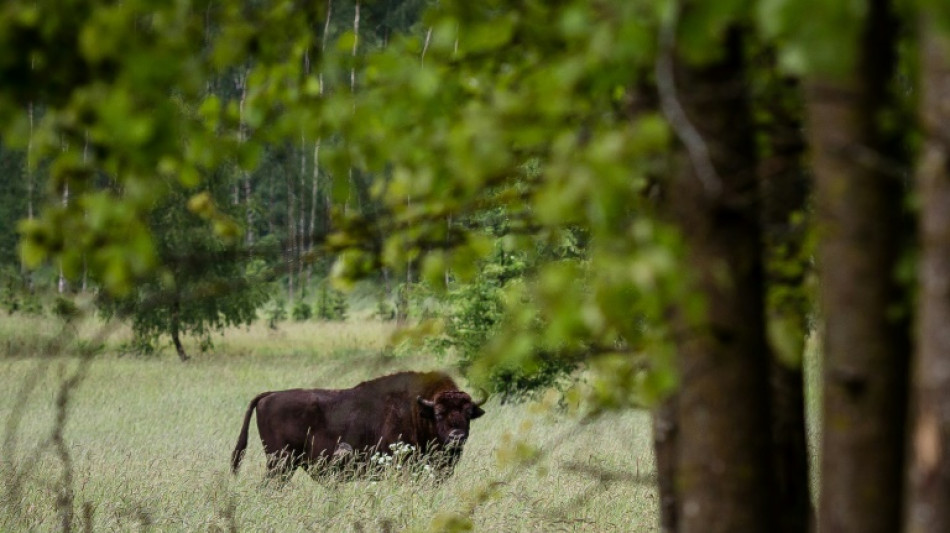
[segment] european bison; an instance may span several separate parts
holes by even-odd
[[[422,454],[438,451],[445,454],[441,470],[442,475],[450,474],[459,458],[464,444],[469,435],[470,421],[484,414],[481,404],[459,389],[449,376],[440,372],[403,372],[360,383],[353,388],[340,390],[300,389],[261,393],[250,402],[232,458],[232,472],[236,474],[247,446],[249,422],[253,411],[257,408],[257,423],[267,460],[268,476],[288,480],[297,467],[305,467],[315,475],[339,466],[341,462],[364,463],[374,453],[389,454],[392,445],[402,442],[411,445]]]

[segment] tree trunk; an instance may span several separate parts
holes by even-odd
[[[33,200],[34,194],[34,182],[32,168],[32,152],[33,142],[34,120],[34,106],[31,100],[28,105],[29,133],[29,137],[27,143],[27,158],[25,168],[27,187],[27,214],[28,220],[33,220],[34,216],[34,204]]]
[[[803,251],[807,228],[803,221],[808,193],[808,182],[803,165],[804,141],[801,131],[801,111],[790,96],[800,92],[800,86],[791,79],[773,78],[760,98],[771,119],[764,141],[766,154],[759,167],[763,204],[762,220],[764,226],[768,328],[772,358],[771,368],[773,459],[776,486],[775,495],[778,531],[782,533],[806,533],[814,522],[814,512],[810,497],[809,468],[805,408],[803,368],[804,340],[807,335],[807,315],[810,305],[804,285],[808,259]],[[774,58],[770,58],[771,67],[775,72]]]
[[[657,473],[660,513],[660,533],[676,533],[678,525],[677,515],[678,501],[676,488],[677,434],[677,399],[675,393],[654,408],[653,417],[653,434]]]
[[[857,64],[844,75],[810,80],[807,89],[808,136],[815,176],[816,210],[819,239],[820,300],[824,322],[823,414],[822,419],[821,499],[818,511],[818,528],[825,532],[885,533],[898,531],[901,523],[908,342],[904,321],[892,316],[902,297],[894,276],[899,254],[901,188],[898,179],[882,167],[889,154],[877,121],[887,102],[894,61],[894,24],[885,0],[873,0],[870,4]]]
[[[305,194],[306,176],[308,176],[306,155],[308,146],[304,134],[301,135],[300,156],[300,174],[298,182],[299,187],[298,212],[296,217],[298,238],[296,247],[297,249],[297,274],[300,296],[302,298],[306,295],[307,287],[304,281],[305,277],[305,266],[304,256],[308,248],[308,235],[306,223],[306,203],[307,195]],[[307,62],[309,65],[309,58]]]
[[[422,51],[420,59],[420,66],[424,67],[425,56],[430,43],[432,31],[431,25],[427,30]]]
[[[679,532],[725,533],[774,531],[769,403],[769,361],[765,333],[762,258],[756,167],[756,152],[746,87],[742,32],[736,28],[727,30],[723,56],[702,66],[680,64],[676,70],[680,87],[690,87],[682,95],[682,116],[673,109],[675,90],[670,80],[657,81],[664,110],[687,149],[691,162],[682,161],[670,189],[671,210],[687,245],[687,259],[694,278],[693,288],[706,304],[704,316],[679,335],[678,344],[681,387],[678,396],[678,459],[676,464],[677,522]]]
[[[60,264],[58,277],[57,290],[59,294],[64,294],[67,290],[67,282],[63,271],[62,264]],[[69,186],[68,182],[64,184],[62,195],[62,205],[64,208],[68,207],[69,201]]]
[[[350,87],[351,93],[355,92],[356,75],[355,60],[357,56],[359,37],[360,11],[360,1],[357,0],[355,4],[355,8],[353,24],[353,28],[354,38],[351,53],[353,60],[353,65],[351,66],[350,77]]]
[[[83,260],[81,284],[81,291],[84,295],[87,291],[88,279],[87,257],[84,251],[83,256]],[[84,144],[82,160],[84,166],[88,165],[89,161],[89,132],[87,128],[84,133]]]
[[[179,357],[182,362],[188,361],[189,357],[184,350],[180,337],[180,303],[179,296],[176,294],[173,304],[171,317],[172,321],[171,328],[171,335],[174,346]]]
[[[268,183],[268,204],[267,215],[268,235],[275,235],[275,227],[276,225],[274,220],[275,212],[275,183],[278,179],[273,176],[267,177]]]
[[[350,92],[355,94],[356,78],[356,59],[358,50],[359,38],[360,12],[360,1],[356,0],[353,24],[353,28],[354,38],[351,52],[352,64],[350,74]],[[351,165],[349,169],[347,197],[343,206],[343,213],[347,214],[352,195],[354,194],[355,188],[354,168]],[[355,98],[354,100],[354,110],[355,108]]]
[[[332,192],[333,188],[332,177],[326,171],[326,182],[324,186],[324,208],[323,231],[325,236],[330,233],[331,225]],[[332,14],[332,0],[327,0],[327,12],[323,32],[321,39],[321,55],[325,53],[329,33]],[[319,150],[322,139],[318,139],[315,149],[314,160],[314,194],[316,195],[317,180],[319,176]],[[319,85],[319,93],[322,98],[325,91],[323,74],[322,70],[318,77]],[[317,198],[315,195],[314,198],[314,209],[316,208]]]
[[[288,301],[291,310],[293,307],[295,296],[295,287],[294,283],[295,265],[297,260],[296,249],[296,220],[294,181],[293,183],[292,172],[288,172],[286,179],[287,193],[287,226],[288,234],[286,240],[287,253]]]
[[[250,173],[244,169],[240,170],[244,193],[245,227],[245,243],[249,249],[254,245],[254,215],[251,203],[251,184]],[[247,126],[245,123],[244,116],[247,93],[247,81],[249,68],[245,68],[238,81],[241,93],[239,104],[238,141],[242,146],[247,139]]]
[[[950,316],[950,40],[935,28],[932,13],[921,17],[921,80],[922,96],[920,114],[924,140],[917,172],[917,183],[921,205],[919,225],[921,238],[921,255],[918,268],[920,284],[918,307],[917,352],[914,375],[914,426],[910,443],[909,496],[906,529],[908,533],[950,532],[950,453]]]
[[[27,220],[34,220],[34,178],[32,170],[32,157],[34,122],[34,103],[30,101],[27,107],[29,126],[29,136],[27,140],[26,159],[24,166],[24,171],[27,188]],[[25,277],[28,288],[31,294],[34,288],[33,277],[33,270],[28,268],[21,258],[20,265],[21,276]]]
[[[312,180],[311,187],[311,207],[309,219],[309,226],[308,230],[309,234],[308,251],[311,255],[307,268],[307,285],[310,286],[315,259],[314,251],[316,239],[316,215],[319,202],[319,154],[322,140],[318,138],[314,144]]]

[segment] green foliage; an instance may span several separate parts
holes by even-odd
[[[79,315],[80,311],[77,305],[71,299],[60,296],[57,296],[54,300],[51,310],[53,315],[64,321],[71,321]]]
[[[326,14],[321,3],[284,10],[284,4],[158,4],[137,0],[113,6],[82,0],[59,13],[19,0],[5,4],[0,32],[0,49],[19,51],[0,55],[0,79],[24,81],[0,87],[3,138],[20,148],[33,142],[32,163],[49,163],[49,200],[40,218],[21,224],[21,256],[31,265],[56,263],[72,280],[84,272],[123,313],[156,307],[136,330],[153,338],[177,321],[195,325],[186,331],[204,338],[223,322],[252,320],[257,282],[235,257],[243,230],[273,268],[277,253],[293,235],[275,228],[299,227],[300,178],[315,164],[301,145],[321,139],[319,201],[334,204],[333,215],[318,228],[337,230],[327,238],[328,249],[340,253],[336,278],[363,276],[384,265],[395,271],[414,264],[432,289],[484,276],[458,308],[474,328],[453,330],[454,339],[471,355],[476,345],[529,346],[499,364],[509,369],[508,382],[528,382],[549,363],[570,368],[595,346],[620,346],[622,351],[640,349],[630,316],[654,316],[638,302],[616,303],[609,295],[623,293],[638,269],[609,283],[593,281],[589,275],[628,262],[631,250],[658,243],[632,237],[639,219],[653,216],[645,192],[671,141],[667,127],[654,111],[629,116],[626,110],[638,96],[632,83],[652,71],[660,9],[648,2],[532,4],[445,2],[433,7],[422,26],[415,17],[426,1],[365,5],[365,30],[351,34],[352,3],[337,7],[324,53],[318,53],[316,33]],[[564,257],[538,249],[554,249],[573,231],[595,245],[573,260],[584,285],[607,295],[598,300],[575,290],[566,291],[575,301],[557,297],[549,285],[563,279]],[[503,240],[504,253],[538,260],[521,283],[491,286],[506,274],[478,272]],[[314,313],[326,321],[346,318],[346,298],[323,287]],[[714,41],[727,19],[742,13],[736,2],[701,11]],[[46,106],[31,134],[24,111],[36,99]],[[227,207],[246,193],[224,194],[237,178],[251,191],[238,210]],[[182,260],[195,253],[228,259],[186,268]],[[412,300],[408,293],[396,299],[397,315],[408,317]],[[507,294],[520,286],[525,302]],[[25,39],[42,26],[42,40]],[[354,60],[351,44],[362,44]],[[237,293],[230,301],[219,290]]]
[[[0,193],[0,266],[10,266],[19,265],[20,261],[17,252],[17,237],[16,230],[18,221],[27,216],[28,205],[30,194],[25,173],[25,156],[5,146],[0,138]]]
[[[335,289],[329,287],[329,283],[325,282],[321,284],[318,297],[317,310],[316,314],[321,320],[334,321],[346,321],[348,310],[348,305],[345,294]]]
[[[856,64],[860,44],[859,33],[868,9],[866,0],[843,2],[827,2],[820,0],[764,0],[758,3],[758,24],[769,39],[781,42],[780,59],[782,66],[790,72],[797,74],[810,74],[834,77],[840,76]]]
[[[151,324],[171,324],[174,313],[161,296],[198,295],[190,321],[199,337],[230,319],[247,322],[264,297],[256,294],[290,247],[301,258],[299,230],[312,215],[316,245],[323,236],[337,287],[385,268],[397,273],[410,264],[431,291],[449,290],[444,349],[457,350],[470,376],[483,375],[504,391],[538,386],[583,361],[606,378],[621,376],[611,406],[656,398],[676,384],[669,346],[671,305],[700,315],[705,304],[687,293],[678,236],[657,217],[658,197],[670,172],[671,132],[655,101],[659,34],[669,31],[686,59],[705,62],[718,54],[731,27],[757,25],[793,72],[833,72],[853,62],[853,33],[867,10],[864,2],[824,3],[813,0],[768,0],[761,2],[598,2],[430,1],[378,2],[362,5],[363,27],[353,33],[354,2],[335,4],[328,35],[322,35],[326,4],[158,2],[132,0],[114,5],[80,0],[59,11],[28,0],[10,0],[0,10],[0,132],[5,148],[33,145],[28,168],[21,153],[0,160],[0,171],[14,175],[44,168],[45,207],[38,218],[20,223],[20,256],[28,265],[56,265],[72,280],[85,271],[94,285],[129,309],[160,303]],[[322,320],[342,320],[348,313],[345,297],[323,284],[312,313]],[[413,316],[413,286],[397,288],[392,313],[379,304],[378,315]],[[286,318],[285,302],[272,301],[266,315],[272,326]],[[181,260],[196,253],[222,260],[186,269]],[[289,312],[296,321],[307,314],[301,300]],[[506,257],[525,264],[510,273]],[[32,129],[24,110],[38,109]],[[0,221],[0,246],[10,228]],[[262,264],[247,267],[242,252]]]
[[[100,306],[105,316],[116,316],[130,321],[136,338],[135,342],[136,352],[151,353],[163,336],[190,335],[199,339],[199,347],[203,352],[212,347],[211,333],[229,326],[249,324],[256,319],[256,311],[267,299],[265,280],[248,274],[259,268],[251,263],[251,255],[238,248],[235,242],[208,226],[203,219],[209,216],[225,219],[228,214],[217,211],[210,215],[195,206],[194,198],[206,198],[208,203],[214,188],[199,195],[190,195],[183,189],[171,185],[172,193],[166,197],[166,203],[154,212],[150,220],[151,234],[157,237],[157,253],[164,268],[135,285],[126,296],[100,295]]]
[[[449,349],[457,350],[461,369],[466,372],[493,334],[497,332],[497,327],[503,316],[502,290],[507,281],[524,273],[524,261],[506,260],[503,250],[494,256],[495,261],[485,259],[483,268],[471,283],[460,284],[448,293],[444,335],[429,342],[429,347],[444,355]],[[494,391],[505,390],[504,382],[492,383]]]
[[[264,308],[264,312],[269,328],[276,330],[277,328],[277,323],[287,319],[286,304],[282,299],[276,298],[270,300]]]
[[[380,320],[389,321],[395,319],[396,315],[394,308],[385,297],[385,295],[381,294],[377,298],[376,308],[374,311],[374,317]]]
[[[334,269],[335,276],[362,276],[378,263],[399,272],[408,263],[421,265],[422,278],[434,289],[445,285],[446,271],[452,278],[443,346],[456,348],[470,377],[485,386],[509,393],[546,384],[582,362],[616,356],[630,368],[618,406],[657,398],[676,384],[670,351],[655,349],[669,343],[668,308],[685,298],[676,233],[657,222],[651,187],[666,171],[671,135],[661,115],[638,103],[651,88],[660,11],[646,1],[597,4],[572,0],[555,6],[446,2],[430,14],[432,33],[424,64],[411,60],[420,50],[413,39],[394,40],[387,49],[366,59],[367,76],[359,92],[330,94],[327,126],[346,133],[345,153],[329,147],[327,161],[338,161],[337,174],[355,162],[368,171],[387,171],[377,189],[384,208],[377,219],[346,214],[332,242],[348,249]],[[705,13],[723,29],[731,17],[748,15],[739,3],[731,2]],[[505,264],[496,258],[511,256],[527,264],[516,283],[503,282]],[[368,246],[366,235],[384,235],[381,245]],[[719,42],[714,34],[701,46]]]
[[[7,314],[12,314],[20,310],[22,305],[21,298],[22,293],[26,292],[24,287],[22,286],[21,277],[13,267],[0,264],[0,304]]]
[[[296,302],[292,311],[292,317],[294,321],[301,322],[311,319],[313,315],[313,310],[307,302],[301,299]]]
[[[0,293],[0,304],[7,313],[9,315],[14,313],[20,310],[21,304],[16,295],[11,291],[5,288]]]
[[[469,375],[473,367],[479,360],[492,339],[500,333],[502,321],[506,318],[506,288],[522,283],[528,268],[528,254],[507,252],[502,246],[496,246],[495,252],[479,264],[478,272],[470,282],[457,284],[446,294],[446,303],[442,312],[445,316],[442,334],[427,341],[426,346],[436,352],[444,355],[450,352],[454,354],[459,368],[464,375]],[[528,365],[513,361],[506,361],[493,366],[480,381],[490,392],[500,394],[504,401],[522,399],[564,380],[577,365],[577,360],[560,357],[554,352],[542,352],[543,348],[537,346],[529,348],[532,364]],[[533,321],[540,321],[539,317],[534,314]]]

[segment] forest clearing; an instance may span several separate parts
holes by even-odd
[[[363,380],[404,369],[438,369],[441,363],[431,355],[391,357],[385,347],[394,326],[386,323],[284,323],[275,331],[263,324],[227,331],[214,352],[181,364],[170,352],[159,358],[121,357],[109,352],[98,355],[69,403],[69,419],[64,436],[70,454],[77,512],[76,531],[423,531],[453,529],[444,525],[470,515],[475,531],[656,531],[657,499],[649,413],[643,410],[608,414],[585,423],[549,405],[487,403],[487,414],[473,423],[472,434],[454,476],[439,485],[424,477],[408,478],[395,471],[377,480],[364,479],[327,484],[314,481],[300,470],[283,489],[263,485],[265,459],[254,427],[244,467],[236,477],[229,472],[229,460],[247,403],[258,392],[298,387],[349,387]],[[56,360],[5,353],[0,358],[0,420],[10,421],[13,406],[21,408],[15,443],[4,441],[5,459],[28,468],[15,490],[22,515],[11,515],[12,505],[0,507],[0,531],[51,531],[60,526],[54,487],[47,481],[61,477],[61,465],[47,439],[54,425],[55,396],[61,376],[75,369],[77,358]],[[54,333],[54,320],[19,319],[0,325],[4,338],[11,339],[10,330]],[[540,455],[520,459],[515,449],[522,442]],[[21,406],[17,395],[25,392],[27,399]],[[15,489],[5,485],[4,499]]]

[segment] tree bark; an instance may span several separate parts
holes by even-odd
[[[327,170],[324,188],[324,211],[323,230],[325,234],[329,234],[331,230],[332,216],[331,218],[332,206],[333,179]],[[323,34],[321,38],[321,52],[325,53],[327,41],[329,34],[332,12],[332,0],[327,0],[327,15],[325,21]],[[322,97],[325,91],[323,73],[319,73],[319,93]],[[315,153],[315,167],[318,164],[318,154]],[[318,170],[315,168],[315,179],[318,175]],[[319,149],[319,145],[320,139],[318,143],[315,149]]]
[[[887,88],[894,72],[894,24],[886,0],[871,1],[856,66],[841,76],[810,79],[807,89],[808,136],[815,176],[821,309],[824,322],[824,345],[821,485],[817,527],[824,532],[884,533],[898,531],[901,525],[907,368],[908,341],[904,321],[892,315],[901,302],[901,291],[895,279],[895,266],[900,254],[900,179],[887,171],[889,149],[877,121],[888,100]]]
[[[83,262],[81,284],[81,291],[84,295],[87,292],[88,278],[87,257],[85,253],[83,253]],[[82,156],[82,161],[84,166],[88,165],[89,161],[89,132],[88,129],[84,131],[84,144]]]
[[[307,290],[307,286],[305,282],[305,266],[304,256],[308,249],[308,236],[306,220],[306,209],[307,197],[305,190],[307,171],[307,162],[306,158],[308,145],[307,146],[306,138],[302,133],[301,137],[300,154],[299,199],[298,200],[297,227],[298,240],[297,245],[297,274],[300,296],[301,298],[305,297]],[[309,58],[307,62],[309,65]]]
[[[660,513],[660,532],[665,533],[676,533],[678,525],[677,514],[678,501],[676,488],[677,434],[677,397],[674,393],[653,409],[653,441],[656,460]]]
[[[184,349],[180,337],[180,302],[179,297],[176,293],[175,299],[172,305],[172,312],[171,317],[172,321],[171,328],[171,336],[177,354],[182,362],[187,362],[189,358]]]
[[[286,179],[287,195],[287,229],[288,233],[286,241],[287,251],[288,301],[290,308],[293,308],[295,296],[295,286],[294,281],[295,269],[295,265],[298,259],[296,245],[297,241],[296,230],[296,217],[295,200],[294,181],[292,176],[292,172],[288,172]]]
[[[59,269],[57,288],[57,292],[60,294],[64,294],[67,290],[67,281],[64,274],[62,264],[60,264]],[[69,184],[67,181],[64,185],[62,195],[62,205],[65,209],[69,204]]]
[[[355,93],[356,81],[356,59],[358,50],[359,38],[360,14],[360,1],[356,0],[353,24],[353,28],[354,38],[351,53],[352,63],[350,74],[350,90],[351,94]],[[351,199],[355,190],[355,179],[354,177],[355,171],[351,163],[348,175],[348,184],[347,197],[343,206],[343,213],[346,215],[350,206]],[[354,98],[354,110],[356,104]]]
[[[246,228],[245,237],[245,243],[248,248],[252,247],[255,241],[254,234],[254,215],[251,203],[251,195],[252,191],[250,174],[246,169],[241,169],[241,180],[243,185],[244,195],[245,224]],[[241,92],[239,106],[238,142],[242,145],[247,141],[247,126],[244,119],[245,108],[247,93],[247,83],[249,68],[245,68],[238,80]]]
[[[814,522],[814,514],[810,493],[803,369],[804,340],[807,335],[807,315],[810,305],[804,284],[807,267],[803,250],[807,229],[803,221],[808,195],[808,181],[803,164],[805,142],[802,133],[801,110],[789,96],[800,93],[799,85],[795,80],[776,77],[770,79],[761,100],[771,120],[765,131],[764,147],[766,154],[759,167],[762,195],[766,275],[767,312],[770,332],[773,458],[776,485],[775,492],[778,533],[806,533]],[[773,58],[769,58],[769,69],[778,72]]]
[[[723,55],[714,62],[698,66],[680,63],[676,70],[679,86],[691,89],[682,93],[682,116],[671,111],[670,83],[658,81],[663,108],[678,133],[688,130],[696,134],[690,138],[680,135],[691,160],[682,162],[669,191],[672,213],[684,237],[693,286],[706,305],[702,319],[689,318],[692,327],[681,333],[678,342],[681,387],[678,396],[678,421],[676,477],[678,531],[713,533],[774,531],[768,375],[769,361],[765,335],[762,258],[756,166],[756,151],[746,86],[742,31],[734,27],[727,31]]]
[[[913,381],[914,425],[910,442],[909,495],[906,529],[908,533],[950,532],[950,453],[950,323],[950,38],[940,34],[926,10],[921,19],[921,89],[920,120],[923,127],[924,140],[917,171],[917,185],[921,202],[919,225],[921,239],[921,253],[918,271],[920,285],[918,306],[917,349]]]
[[[308,251],[312,253],[316,237],[316,220],[317,208],[319,204],[319,176],[320,178],[319,157],[322,140],[322,137],[318,137],[314,144],[312,174],[311,207],[309,223],[309,244]],[[322,56],[325,52],[332,14],[332,0],[327,0],[326,16],[321,39],[321,46],[320,51]],[[324,93],[324,83],[322,71],[318,75],[319,96],[323,97]],[[307,271],[307,285],[310,285],[313,269],[313,259],[310,260]],[[329,229],[325,223],[324,231],[328,233]],[[325,194],[329,197],[329,189]]]
[[[34,204],[33,200],[34,192],[34,181],[32,169],[32,152],[33,142],[34,120],[34,106],[32,100],[28,104],[29,136],[27,143],[27,154],[26,163],[24,166],[27,184],[27,216],[28,220],[33,220],[34,216]]]

